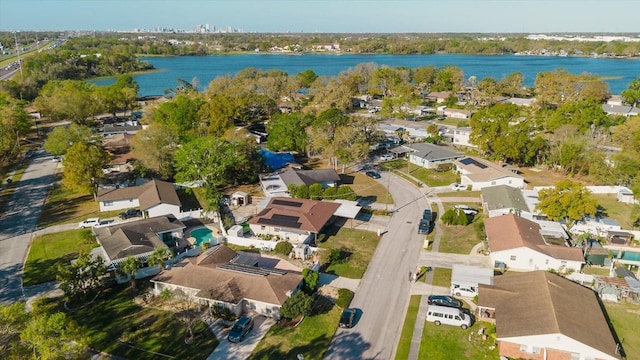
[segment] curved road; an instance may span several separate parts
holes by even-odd
[[[423,245],[424,235],[417,234],[417,224],[422,215],[422,210],[428,206],[424,191],[415,187],[405,180],[386,171],[379,182],[388,187],[395,204],[395,210],[388,227],[388,231],[383,235],[371,261],[362,279],[350,307],[358,309],[355,326],[351,329],[338,329],[329,348],[325,354],[325,359],[343,360],[348,359],[391,359],[399,337],[404,318],[405,309],[409,300],[411,285],[408,272],[415,271]]]
[[[47,156],[44,152],[39,151],[34,153],[30,163],[19,182],[15,186],[15,191],[0,213],[0,303],[7,304],[23,299],[22,282],[21,278],[22,268],[32,236],[32,232],[36,226],[48,193],[55,180],[55,170],[58,163],[51,161],[51,156]]]

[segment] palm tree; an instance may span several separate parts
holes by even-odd
[[[163,248],[158,248],[154,250],[152,254],[148,257],[147,262],[150,267],[158,265],[163,266],[165,261],[171,257],[170,254],[169,249]]]
[[[128,275],[131,281],[131,285],[132,289],[135,289],[135,275],[140,265],[139,259],[129,256],[124,261],[120,263],[120,268],[124,273]]]

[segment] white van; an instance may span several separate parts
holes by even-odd
[[[466,329],[472,325],[471,323],[472,321],[470,315],[464,313],[461,308],[456,308],[433,305],[429,305],[427,309],[427,314],[426,321],[433,322],[437,326],[443,324],[455,326],[459,326],[463,329]]]
[[[472,286],[460,285],[457,284],[453,285],[452,283],[451,288],[451,295],[461,297],[459,296],[468,297],[474,297],[478,295],[478,292],[477,287]]]

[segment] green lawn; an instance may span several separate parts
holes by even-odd
[[[97,301],[88,306],[68,313],[78,324],[86,329],[85,334],[89,339],[89,347],[128,359],[165,359],[169,358],[182,359],[206,359],[219,342],[204,322],[198,322],[194,328],[195,338],[193,342],[187,346],[184,342],[185,326],[172,312],[142,307],[132,301],[133,295],[128,284],[109,289],[99,297]],[[128,345],[120,341],[127,339]],[[163,354],[167,356],[158,355],[153,353]]]
[[[79,222],[89,217],[104,217],[117,216],[119,211],[108,213],[100,213],[98,204],[94,199],[92,195],[68,190],[63,187],[60,183],[56,183],[46,199],[45,205],[38,224],[39,227],[43,227],[68,223]]]
[[[640,326],[640,304],[623,302],[619,303],[607,302],[603,302],[608,315],[625,352],[628,359],[640,359],[640,336],[638,336],[638,329]]]
[[[417,165],[411,164],[410,174],[417,178],[429,186],[432,187],[449,185],[458,181],[458,176],[451,171],[436,171],[432,169],[428,169],[416,166]]]
[[[484,232],[481,220],[476,219],[475,222],[465,226],[457,226],[441,224],[442,234],[439,245],[438,251],[448,253],[469,254],[474,246],[484,240]]]
[[[257,346],[249,358],[253,360],[262,359],[295,359],[297,354],[303,354],[305,360],[322,359],[324,352],[328,349],[332,338],[338,326],[341,311],[338,307],[333,305],[330,301],[321,297],[314,311],[316,314],[308,316],[296,328],[284,328],[278,325],[272,326],[260,343]]]
[[[634,211],[635,206],[633,204],[629,204],[618,202],[615,194],[591,194],[597,200],[598,204],[603,207],[608,217],[615,219],[625,229],[633,229],[632,223],[638,216],[637,210]]]
[[[411,342],[414,330],[420,303],[422,296],[420,295],[412,295],[409,304],[403,327],[402,326],[401,336],[397,347],[395,359],[400,360],[408,359],[409,354],[410,350]]]
[[[418,359],[441,360],[457,360],[461,359],[480,360],[498,360],[498,350],[494,343],[492,335],[489,335],[489,340],[482,340],[481,335],[477,335],[480,327],[486,327],[488,333],[495,332],[494,327],[490,324],[477,322],[469,329],[463,330],[459,327],[444,325],[437,326],[430,322],[425,322]],[[471,335],[471,341],[468,339]]]
[[[452,269],[440,268],[436,268],[433,270],[434,272],[432,285],[436,286],[440,286],[449,288],[451,285],[451,281]]]
[[[95,240],[85,240],[81,234],[91,231],[87,229],[85,230],[74,230],[38,236],[33,239],[25,265],[23,279],[24,285],[27,286],[55,280],[57,271],[58,264],[68,264],[71,260],[75,259],[80,251],[89,251],[93,248],[99,246]]]
[[[328,265],[323,271],[329,273],[350,278],[361,279],[374,253],[380,239],[381,238],[372,232],[344,227],[330,226],[319,238],[318,243],[318,247],[327,250],[321,252],[321,260],[326,263],[332,249],[337,249],[341,250],[341,259]]]
[[[363,198],[370,202],[376,202],[384,204],[393,204],[393,199],[392,197],[383,184],[379,183],[373,179],[360,172],[355,172],[340,176],[348,182],[342,182],[349,186],[356,194],[359,198]]]

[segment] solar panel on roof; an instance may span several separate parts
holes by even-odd
[[[293,207],[298,207],[298,208],[302,206],[302,203],[300,202],[277,199],[275,199],[271,201],[273,205],[279,205]]]
[[[302,224],[298,221],[299,217],[295,216],[291,216],[278,214],[274,214],[271,218],[260,218],[258,221],[259,224],[264,224],[268,225],[279,226],[298,229]]]
[[[480,169],[484,169],[488,166],[484,164],[479,162],[472,158],[465,158],[459,161],[463,164],[466,165],[474,165],[480,168]]]
[[[218,266],[218,268],[226,270],[239,272],[252,275],[264,276],[272,274],[273,275],[285,275],[288,271],[277,269],[269,269],[252,266],[243,265],[239,264],[227,263]]]

